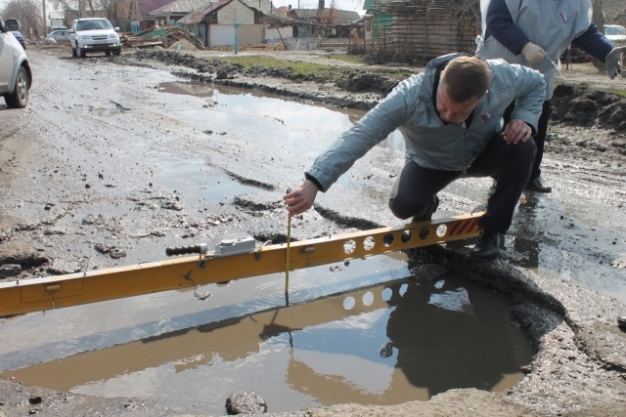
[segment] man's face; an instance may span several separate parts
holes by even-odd
[[[460,123],[467,119],[477,105],[480,99],[479,97],[474,97],[464,102],[460,103],[453,101],[449,96],[444,83],[442,81],[438,87],[436,97],[436,108],[442,120],[449,123]]]

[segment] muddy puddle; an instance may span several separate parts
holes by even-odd
[[[191,111],[186,112],[189,117],[204,120],[208,118],[220,118],[220,113],[239,115],[237,124],[238,128],[244,128],[247,122],[257,124],[259,117],[275,120],[301,131],[314,131],[322,135],[327,135],[328,144],[342,132],[348,129],[367,112],[354,109],[343,109],[331,108],[320,105],[290,101],[278,95],[225,86],[216,86],[211,84],[191,82],[167,82],[159,84],[158,91],[164,93],[193,96],[203,98],[205,102],[203,110]],[[397,130],[381,143],[380,147],[404,151],[404,140]],[[295,147],[294,151],[300,154],[305,153],[310,149],[309,141],[293,138],[285,138],[285,142]],[[207,132],[207,134],[219,134],[224,132]],[[213,111],[207,116],[207,108]],[[306,113],[306,117],[301,116]]]
[[[82,317],[71,332],[56,343],[49,342],[20,353],[3,351],[0,363],[18,365],[10,356],[28,356],[32,365],[0,374],[3,379],[13,377],[27,385],[35,385],[106,397],[125,396],[164,398],[176,411],[224,414],[225,398],[236,392],[255,391],[267,401],[270,413],[338,403],[392,404],[421,399],[455,388],[475,387],[482,390],[499,391],[508,389],[522,378],[519,367],[529,363],[534,352],[522,332],[512,324],[508,302],[482,286],[473,285],[461,276],[444,275],[431,281],[397,277],[407,273],[401,259],[378,257],[388,262],[372,259],[338,266],[311,269],[303,272],[292,282],[295,287],[288,306],[279,297],[259,298],[227,306],[217,300],[224,292],[219,290],[203,304],[207,310],[165,319],[172,330],[102,349],[97,345],[108,338],[105,331],[83,336],[77,328],[90,322],[88,317]],[[302,287],[305,281],[340,275],[342,280],[325,286],[330,295]],[[20,331],[27,334],[34,330],[51,331],[27,318],[40,315],[30,315],[21,320]],[[125,332],[127,338],[146,331],[146,323],[136,323],[110,332]],[[123,315],[121,301],[107,302],[112,324]],[[265,283],[257,283],[256,290],[262,294],[265,288],[283,284],[279,276]],[[86,352],[51,360],[50,350],[61,357],[78,346]],[[188,291],[168,298],[186,300],[187,305],[194,299]],[[207,322],[193,327],[180,326],[193,320]],[[135,299],[138,309],[132,316],[140,317],[142,301]],[[250,309],[259,311],[249,314],[232,314]],[[347,286],[355,287],[346,291],[337,291]],[[222,318],[218,320],[221,303]]]
[[[155,178],[158,182],[172,190],[181,190],[200,196],[202,201],[216,203],[257,189],[224,176],[224,171],[208,165],[206,160],[202,159],[177,157],[170,155],[164,155],[163,157],[152,161]]]
[[[284,278],[282,274],[238,280],[224,286],[210,285],[21,316],[4,325],[0,354],[0,378],[14,378],[23,383],[106,397],[127,396],[164,399],[180,412],[223,414],[225,399],[234,392],[255,391],[267,401],[270,413],[338,403],[394,404],[416,399],[425,400],[448,389],[473,387],[491,391],[504,391],[521,380],[520,367],[529,363],[534,352],[521,330],[511,322],[510,305],[504,298],[459,276],[443,276],[428,282],[411,279],[406,260],[402,255],[387,255],[293,272],[290,279],[289,306],[283,296]],[[566,180],[559,180],[552,195],[526,200],[520,206],[505,248],[508,261],[558,279],[570,279],[626,299],[623,273],[610,265],[622,251],[623,233],[617,246],[613,229],[595,216],[582,222],[570,220],[573,203],[567,203],[576,188],[559,187]],[[247,134],[262,126],[288,125],[290,129],[276,129],[274,135],[295,153],[306,155],[318,152],[306,142],[309,129],[328,144],[364,114],[356,110],[333,110],[247,90],[190,83],[161,83],[158,92],[204,99],[181,109],[170,107],[179,116],[194,121],[223,120],[222,129],[204,128],[201,137],[209,140]],[[213,203],[260,189],[234,181],[207,159],[167,153],[149,160],[157,182],[171,189],[197,194],[199,198]],[[435,218],[478,210],[490,184],[489,180],[462,180],[445,190],[449,213],[442,207]],[[397,131],[378,146],[401,154],[405,144]],[[338,184],[351,190],[363,190],[363,181],[345,175]],[[580,228],[580,242],[555,243],[573,227]],[[600,267],[592,263],[595,244],[608,260]],[[555,175],[555,165],[546,162],[546,176]],[[238,130],[222,130],[234,120]],[[588,272],[601,270],[601,277]],[[385,204],[387,192],[379,198]]]

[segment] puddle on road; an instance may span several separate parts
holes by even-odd
[[[266,399],[271,413],[339,403],[394,404],[431,396],[455,388],[473,387],[493,391],[507,390],[522,378],[519,367],[529,363],[534,352],[521,331],[511,324],[508,302],[481,286],[476,286],[461,277],[449,276],[422,285],[410,278],[406,258],[397,254],[350,261],[350,266],[338,265],[329,273],[328,266],[294,271],[290,283],[290,307],[284,307],[282,274],[235,281],[226,287],[206,286],[199,290],[213,293],[205,302],[194,298],[193,289],[154,294],[26,315],[2,328],[7,342],[0,345],[0,378],[14,377],[27,385],[35,385],[106,397],[127,396],[165,399],[172,407],[183,412],[224,414],[225,398],[234,393],[253,390]],[[179,94],[192,94],[205,98],[208,105],[228,113],[258,115],[296,124],[301,128],[328,132],[329,141],[365,114],[354,110],[339,111],[285,100],[263,93],[188,83],[169,83],[160,85],[160,91]],[[155,175],[160,183],[183,192],[197,191],[199,198],[215,202],[249,191],[253,188],[237,183],[200,159],[178,159],[170,154],[155,158]],[[397,132],[380,145],[399,150],[405,145]]]
[[[508,303],[485,288],[471,283],[459,276],[444,276],[431,282],[402,279],[315,299],[305,303],[272,309],[170,332],[136,341],[34,365],[0,374],[3,379],[13,377],[27,385],[34,385],[105,397],[130,396],[165,399],[176,411],[224,415],[225,398],[234,393],[254,390],[267,401],[271,413],[339,403],[394,404],[417,399],[426,400],[431,396],[455,388],[475,388],[492,391],[506,390],[522,378],[519,367],[529,363],[534,352],[522,332],[511,323]]]
[[[278,120],[287,125],[295,126],[299,129],[316,131],[322,134],[327,133],[329,140],[333,140],[359,120],[366,112],[362,110],[329,108],[313,103],[303,103],[287,100],[280,95],[240,88],[193,82],[168,82],[159,84],[158,91],[171,94],[190,95],[206,99],[206,104],[209,108],[229,113],[242,114],[272,118]],[[390,149],[404,150],[404,140],[400,132],[396,131],[378,145]],[[308,147],[307,142],[303,141],[300,145],[302,148],[295,151],[305,151]],[[202,116],[206,120],[206,111]],[[297,141],[291,143],[297,146]],[[306,113],[306,117],[301,116]]]
[[[248,193],[252,191],[258,191],[258,188],[242,184],[229,178],[222,170],[209,166],[204,159],[187,158],[183,159],[169,155],[160,159],[152,161],[155,171],[155,178],[157,182],[173,190],[182,190],[188,194],[193,194],[203,201],[216,203],[235,196]]]

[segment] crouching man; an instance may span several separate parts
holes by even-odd
[[[497,175],[498,179],[495,190],[489,198],[486,213],[479,221],[480,236],[470,255],[477,260],[493,260],[499,256],[499,234],[504,234],[509,228],[515,207],[531,173],[536,149],[532,136],[536,133],[546,88],[543,76],[537,71],[518,65],[511,65],[502,60],[483,60],[461,54],[449,54],[428,62],[426,70],[399,83],[385,99],[337,139],[329,148],[316,158],[312,166],[305,174],[305,180],[293,191],[283,197],[290,216],[302,213],[312,206],[319,191],[324,192],[361,157],[396,129],[402,133],[406,143],[406,164],[393,185],[389,202],[392,213],[400,219],[429,220],[439,205],[438,192],[460,177],[484,177]],[[515,105],[510,122],[503,128],[503,113],[513,101]]]

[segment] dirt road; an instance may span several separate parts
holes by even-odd
[[[48,50],[29,52],[36,77],[27,110],[0,110],[0,260],[7,281],[163,260],[163,247],[185,245],[233,232],[251,233],[259,241],[284,239],[284,212],[279,200],[285,190],[297,184],[313,158],[334,139],[323,127],[303,128],[297,120],[304,115],[252,116],[245,110],[218,109],[214,98],[161,93],[161,85],[184,78],[210,79],[214,86],[235,85],[289,96],[302,102],[369,109],[385,94],[374,91],[347,92],[330,83],[303,82],[233,69],[225,79],[216,80],[216,71],[198,73],[190,57],[171,60],[170,54],[127,55],[114,60],[95,57],[78,60]],[[391,409],[350,405],[308,411],[306,415],[353,415],[360,413],[427,415],[438,412],[461,413],[464,408],[478,415],[614,415],[626,407],[626,334],[615,325],[616,316],[626,313],[626,233],[625,220],[626,135],[623,98],[587,88],[571,81],[593,82],[597,77],[587,68],[571,74],[557,89],[555,118],[544,164],[544,177],[555,189],[551,195],[525,194],[520,202],[502,260],[489,265],[468,267],[462,257],[472,243],[428,252],[426,256],[491,287],[513,295],[518,301],[513,312],[538,350],[525,379],[503,395],[465,389],[440,395],[425,403],[408,403]],[[392,178],[402,166],[403,154],[397,149],[377,148],[355,166],[348,180],[319,199],[320,208],[294,220],[294,238],[301,239],[372,225],[395,224],[385,204]],[[106,415],[175,415],[158,401],[103,400],[22,387],[10,381],[0,383],[0,415],[13,416],[37,409],[37,415],[81,415],[87,407]],[[462,180],[445,190],[437,217],[470,212],[485,203],[488,180]],[[11,328],[14,319],[0,319],[0,333]],[[28,400],[37,391],[44,400],[41,404]],[[195,59],[220,56],[196,52]],[[621,78],[613,85],[624,90],[625,81]]]

